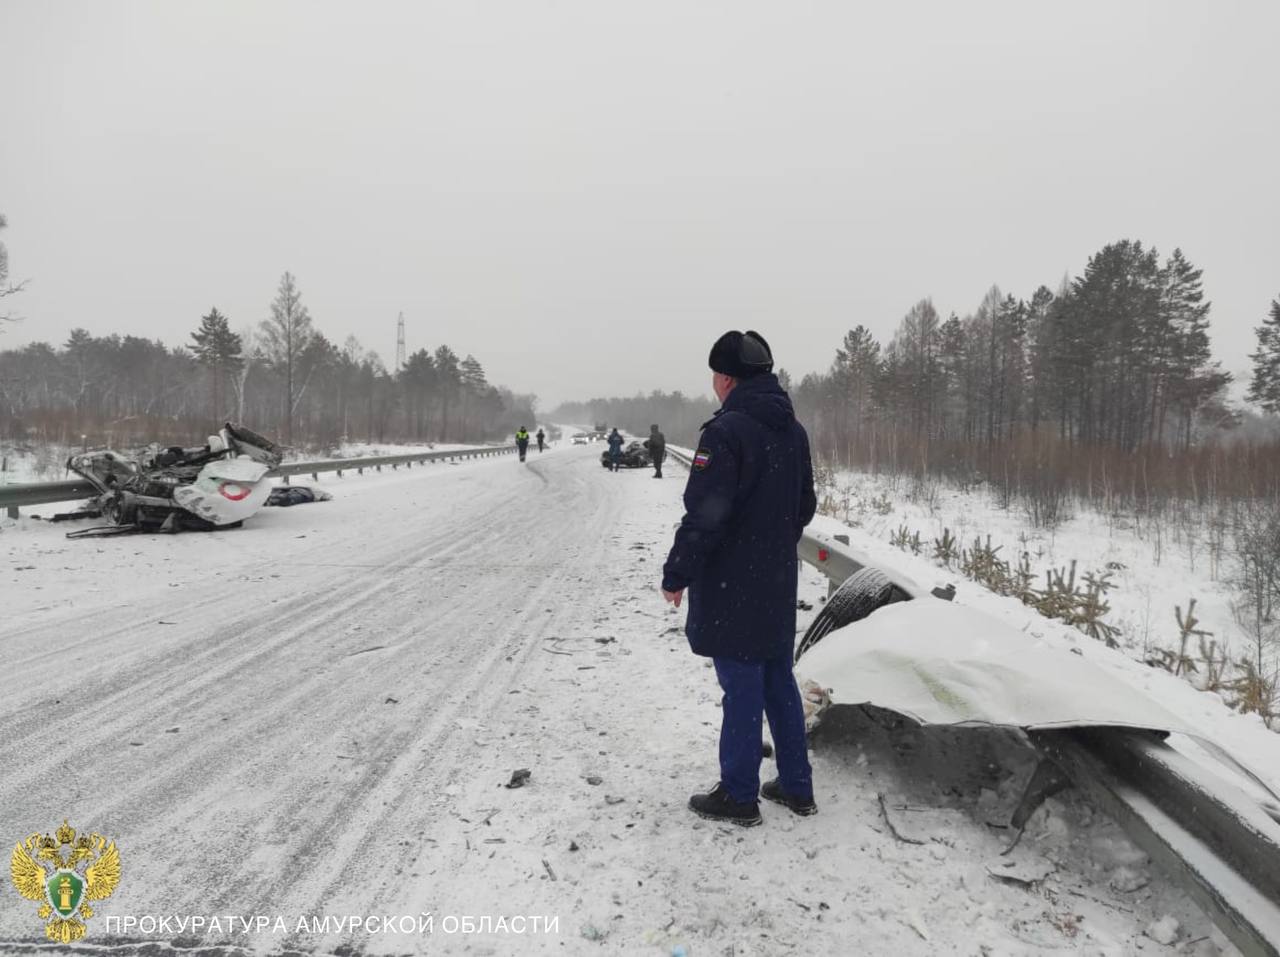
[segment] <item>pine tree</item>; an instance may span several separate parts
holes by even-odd
[[[227,376],[239,371],[244,362],[242,341],[240,337],[230,329],[228,319],[214,307],[209,314],[202,317],[200,326],[192,335],[193,344],[191,348],[200,364],[209,369],[212,383],[212,415],[215,420],[222,419],[225,414],[223,406],[223,385]]]
[[[1269,315],[1255,331],[1258,341],[1258,349],[1251,354],[1253,373],[1247,398],[1270,413],[1280,413],[1280,299],[1272,300]]]
[[[1163,278],[1156,250],[1146,250],[1140,242],[1125,240],[1107,245],[1088,260],[1084,275],[1074,281],[1072,303],[1072,372],[1077,391],[1073,413],[1079,436],[1087,441],[1109,441],[1131,450],[1145,437],[1149,397],[1150,333],[1158,321]]]
[[[996,438],[1000,385],[999,362],[1001,331],[1001,313],[1006,301],[998,286],[993,285],[984,298],[975,316],[971,328],[975,335],[975,341],[983,342],[985,354],[981,378],[982,384],[981,398],[986,425],[985,430],[985,439],[989,446]]]
[[[965,335],[962,321],[953,312],[941,327],[939,353],[943,384],[940,434],[945,438],[953,438],[962,433],[966,422],[966,403],[963,388],[965,368]]]
[[[1026,303],[1008,294],[996,316],[995,337],[999,346],[995,376],[998,387],[996,398],[998,432],[1004,432],[1011,438],[1022,411],[1026,374],[1026,339],[1029,311]]]
[[[413,436],[421,441],[428,438],[432,403],[437,391],[437,379],[434,359],[429,351],[420,349],[410,355],[399,375],[406,398],[405,406],[406,416],[411,426]]]
[[[1028,421],[1033,432],[1038,429],[1043,417],[1048,413],[1049,404],[1046,400],[1054,386],[1051,380],[1054,372],[1052,361],[1052,340],[1054,329],[1051,320],[1051,310],[1056,296],[1043,284],[1033,294],[1027,310],[1027,331]]]
[[[485,373],[481,364],[473,355],[468,354],[461,362],[459,368],[459,376],[461,396],[461,415],[462,427],[460,431],[463,438],[472,434],[472,413],[479,405],[486,392],[488,385]]]
[[[461,371],[458,356],[447,345],[441,345],[435,352],[434,361],[441,406],[441,421],[439,439],[446,442],[450,434],[450,413],[461,384]]]
[[[1167,360],[1167,400],[1152,404],[1160,409],[1153,433],[1158,440],[1164,436],[1165,407],[1172,405],[1179,410],[1181,442],[1184,448],[1190,447],[1192,426],[1199,411],[1220,394],[1230,380],[1230,375],[1222,372],[1212,359],[1211,346],[1208,334],[1210,303],[1203,299],[1202,270],[1194,268],[1179,249],[1175,249],[1164,269],[1161,310],[1170,338]]]
[[[313,334],[312,322],[308,310],[301,302],[301,296],[293,276],[287,270],[281,278],[277,295],[271,306],[271,316],[260,324],[266,358],[284,375],[284,403],[285,443],[292,444],[293,420],[295,409],[300,398],[297,372],[300,360]]]
[[[860,445],[864,431],[872,416],[872,399],[876,378],[880,369],[880,346],[871,333],[862,324],[847,332],[838,351],[832,371],[834,390],[833,400],[836,406],[833,417],[841,437]]]

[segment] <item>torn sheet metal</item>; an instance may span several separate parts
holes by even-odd
[[[860,621],[835,632],[807,651],[795,666],[798,675],[827,689],[834,704],[870,704],[897,712],[921,723],[949,725],[1000,725],[1038,730],[1078,726],[1111,726],[1195,733],[1179,717],[1081,656],[1048,646],[977,610],[947,602],[924,598],[886,605]]]

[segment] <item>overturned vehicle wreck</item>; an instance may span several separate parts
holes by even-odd
[[[87,480],[100,492],[82,510],[56,517],[60,519],[103,518],[110,524],[69,533],[68,538],[76,538],[153,531],[211,530],[238,527],[265,504],[272,491],[271,475],[282,459],[282,450],[269,440],[248,429],[228,423],[203,446],[155,448],[132,459],[108,448],[74,455],[68,461],[67,468]]]

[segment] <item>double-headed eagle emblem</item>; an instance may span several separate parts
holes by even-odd
[[[12,882],[22,897],[41,903],[37,915],[46,922],[45,932],[49,940],[66,944],[81,939],[86,933],[85,922],[96,913],[89,902],[106,899],[113,893],[120,879],[121,870],[119,854],[114,842],[109,843],[100,834],[79,835],[65,820],[54,836],[35,834],[15,846],[10,865]]]

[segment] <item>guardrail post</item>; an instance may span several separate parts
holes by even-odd
[[[19,508],[16,506],[9,506],[7,510],[7,514],[9,518],[14,519],[19,518]]]
[[[363,475],[364,471],[363,467],[357,469],[359,475]]]
[[[319,481],[318,474],[319,473],[313,472],[312,475],[313,480],[317,482]]]
[[[344,477],[343,476],[343,470],[339,469],[336,474],[340,478]]]

